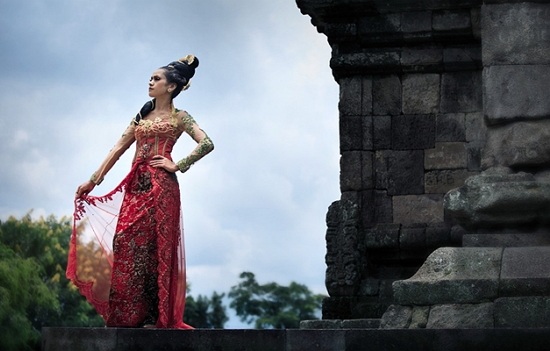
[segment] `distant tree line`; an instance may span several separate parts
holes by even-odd
[[[65,272],[72,221],[68,216],[58,219],[54,216],[33,220],[30,213],[19,219],[12,217],[0,222],[0,349],[5,351],[18,350],[40,350],[40,332],[42,327],[104,327],[104,321],[65,276]],[[195,297],[188,293],[185,310],[185,322],[197,328],[223,328],[228,319],[224,298],[230,301],[229,307],[234,309],[241,321],[260,329],[275,329],[298,328],[300,320],[318,318],[324,296],[312,293],[306,286],[293,282],[288,286],[283,286],[276,283],[259,284],[252,272],[242,272],[240,276],[240,282],[231,288],[229,294],[214,292],[210,297],[199,295]],[[87,255],[90,262],[100,254],[100,248],[91,244],[83,248],[79,255]]]

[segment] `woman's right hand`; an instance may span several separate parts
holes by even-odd
[[[83,196],[83,195],[87,195],[88,193],[92,191],[96,184],[94,183],[90,180],[89,180],[85,182],[78,187],[75,194],[75,198],[79,198]]]

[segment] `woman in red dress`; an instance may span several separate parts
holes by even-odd
[[[74,225],[70,243],[67,276],[96,309],[109,327],[142,327],[173,328],[188,329],[193,328],[183,322],[186,288],[184,246],[179,186],[175,172],[185,172],[198,160],[213,150],[213,143],[207,135],[187,112],[175,108],[172,101],[181,91],[187,89],[198,65],[198,59],[191,54],[153,72],[149,82],[149,96],[154,98],[144,105],[92,177],[77,188],[75,199]],[[88,195],[103,179],[119,158],[135,141],[136,145],[135,155],[130,172],[117,187],[106,195],[97,197]],[[171,155],[174,144],[184,132],[197,141],[197,146],[189,155],[178,162],[174,162]]]

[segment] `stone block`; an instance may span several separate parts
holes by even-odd
[[[399,115],[395,116],[392,116],[392,146],[394,150],[419,150],[433,148],[435,145],[435,115]]]
[[[373,79],[373,86],[372,90],[373,96],[373,115],[396,115],[401,113],[402,102],[401,91],[401,81],[397,75],[390,75],[386,76],[378,76]]]
[[[440,142],[435,144],[435,147],[425,151],[424,166],[426,170],[443,169],[467,169],[467,157],[465,143],[459,142]]]
[[[426,194],[427,195],[413,195],[393,196],[393,205],[394,223],[408,224],[425,223],[439,223],[444,221],[443,204],[443,196]]]
[[[348,78],[343,78],[339,80],[340,91],[339,110],[342,115],[347,115],[358,116],[362,114],[363,85],[361,77],[350,77]]]
[[[425,194],[444,194],[453,189],[463,185],[467,178],[475,174],[464,169],[457,170],[443,170],[427,171],[425,175]]]
[[[392,249],[396,250],[399,246],[399,237],[400,225],[378,225],[375,227],[369,228],[365,230],[365,246],[369,249]]]
[[[342,323],[342,329],[378,329],[380,325],[380,319],[376,319],[372,318],[373,319],[355,319],[343,320]]]
[[[399,243],[401,251],[402,250],[420,249],[425,247],[426,241],[426,235],[425,231],[426,229],[426,225],[422,223],[417,224],[403,225],[400,232]]]
[[[358,191],[366,189],[372,189],[374,182],[372,171],[373,169],[372,152],[352,151],[342,153],[340,167],[341,172],[340,175],[340,184],[342,192],[351,191]]]
[[[481,303],[479,304],[456,304],[436,305],[431,308],[426,328],[431,329],[447,329],[486,328],[494,328],[493,315],[494,308],[493,303]]]
[[[428,320],[430,310],[430,306],[413,306],[412,316],[411,317],[411,321],[409,325],[409,329],[421,329],[426,328],[426,327]]]
[[[392,149],[392,141],[391,120],[391,116],[373,116],[373,146],[375,150]]]
[[[363,117],[358,115],[344,115],[342,114],[339,121],[340,149],[341,154],[346,151],[358,151],[363,149]]]
[[[401,61],[402,66],[441,66],[443,62],[443,49],[435,47],[433,48],[404,48],[402,52]]]
[[[484,163],[487,164],[510,167],[518,169],[524,168],[528,169],[545,168],[550,162],[550,120],[546,119],[541,121],[519,122],[499,127],[490,129],[484,150]]]
[[[467,171],[477,172],[481,171],[482,167],[481,168],[482,160],[482,156],[484,148],[484,143],[480,141],[470,142],[466,143],[467,165]]]
[[[536,181],[532,174],[520,172],[513,174],[498,173],[499,169],[493,169],[479,175],[469,177],[463,186],[452,190],[445,194],[445,205],[446,213],[455,218],[462,225],[466,227],[489,228],[501,228],[505,226],[517,228],[528,225],[539,225],[550,222],[550,183]],[[502,169],[502,173],[510,170]]]
[[[436,31],[451,31],[470,30],[472,24],[469,10],[445,10],[441,11],[433,11],[433,29]]]
[[[529,296],[527,297],[505,297],[495,300],[495,309],[494,314],[495,324],[495,328],[550,328],[550,297],[546,296]]]
[[[393,216],[392,197],[388,196],[386,191],[380,191],[376,190],[378,191],[374,191],[374,200],[373,204],[374,206],[373,210],[374,220],[375,223],[393,223]],[[363,204],[363,206],[370,206],[367,204]]]
[[[504,249],[502,260],[502,266],[500,292],[500,296],[522,296],[545,295],[550,295],[550,246],[544,246],[542,247],[509,247]]]
[[[431,11],[416,11],[414,12],[405,12],[401,13],[401,30],[405,33],[428,32],[432,31],[432,15]]]
[[[401,48],[387,48],[369,48],[364,50],[364,52],[358,53],[333,54],[330,64],[337,78],[340,79],[344,77],[338,77],[338,72],[344,71],[348,72],[352,71],[359,72],[363,74],[379,74],[387,69],[394,72],[400,64]]]
[[[440,92],[440,74],[408,74],[403,76],[402,87],[403,105],[402,110],[404,114],[430,114],[439,112]]]
[[[288,329],[286,332],[286,344],[278,350],[291,351],[307,351],[311,350],[326,351],[345,350],[346,339],[344,330],[330,330],[330,332],[323,330],[306,330]],[[248,347],[240,349],[248,351]]]
[[[382,317],[380,323],[380,329],[401,329],[408,328],[411,321],[413,308],[409,306],[395,305],[390,305]]]
[[[436,247],[447,246],[451,243],[450,235],[451,229],[449,225],[445,223],[435,223],[431,224],[428,224],[426,228],[426,245],[431,248]]]
[[[475,69],[475,71],[455,72],[445,73],[442,75],[441,88],[441,102],[440,111],[444,113],[477,112],[482,110],[482,90],[481,73]]]
[[[482,65],[481,60],[481,47],[477,44],[468,46],[466,45],[454,47],[449,47],[444,49],[443,54],[443,61],[444,67],[446,71],[471,70],[475,70],[480,69]]]
[[[397,281],[393,283],[395,302],[403,305],[424,305],[470,303],[478,303],[494,299],[498,296],[498,292],[502,249],[498,248],[447,248],[436,249],[426,260],[420,269],[409,279]]]
[[[515,247],[538,246],[550,246],[550,236],[542,233],[526,234],[513,234],[500,233],[496,234],[465,234],[462,238],[462,247]]]
[[[325,319],[321,320],[304,320],[300,321],[299,328],[302,329],[341,329],[342,320],[338,319]]]
[[[466,113],[464,123],[465,121],[465,131],[466,141],[470,142],[477,141],[485,141],[486,139],[487,127],[484,121],[482,112],[475,112],[473,113]]]
[[[466,133],[465,114],[461,113],[452,113],[450,114],[440,114],[436,116],[436,142],[464,142],[466,139]]]
[[[549,53],[550,49],[550,6],[546,3],[522,2],[483,6],[482,16],[483,26],[482,35],[483,61],[485,65],[503,65],[518,64],[522,65],[545,64],[550,63]]]
[[[387,195],[422,194],[424,191],[424,170],[423,163],[424,153],[420,150],[398,151],[383,150],[375,152],[375,186],[377,190],[387,190]]]
[[[548,83],[550,80],[550,65],[503,65],[487,67],[483,71],[485,115],[489,124],[497,124],[508,123],[517,120],[527,120],[545,118],[550,115],[550,89],[548,89]]]

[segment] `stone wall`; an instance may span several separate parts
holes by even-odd
[[[486,137],[486,128],[483,120],[480,24],[480,1],[435,1],[431,7],[414,1],[361,1],[297,0],[302,13],[308,14],[321,33],[325,34],[332,49],[331,68],[340,88],[339,112],[341,167],[340,184],[341,198],[330,206],[327,216],[326,285],[330,296],[324,303],[323,318],[378,318],[394,300],[392,282],[412,276],[431,252],[438,247],[459,245],[462,233],[445,214],[443,203],[445,193],[463,184],[465,179],[480,172],[482,150]]]

